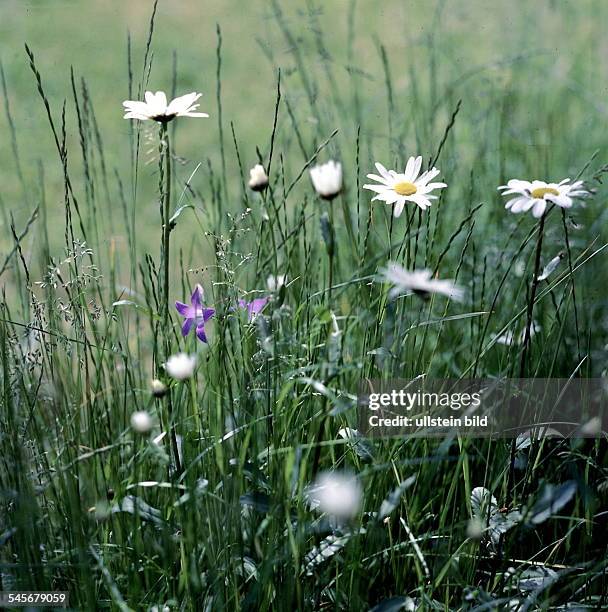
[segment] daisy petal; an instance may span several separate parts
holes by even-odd
[[[381,185],[367,184],[362,186],[364,187],[362,188],[374,191],[378,193],[382,193],[388,190],[391,190],[385,185]]]
[[[422,164],[422,156],[418,156],[415,160],[413,171],[413,180],[415,180],[418,176],[419,175]]]
[[[510,200],[506,206],[510,208],[511,212],[516,213],[523,212],[524,208],[528,202],[528,199],[524,197],[521,197]]]
[[[167,114],[178,114],[182,112],[185,112],[192,107],[193,103],[200,98],[202,94],[194,92],[189,93],[173,99],[167,107]]]
[[[405,199],[401,198],[395,206],[394,208],[394,212],[393,213],[396,218],[400,217],[404,209],[405,203]]]
[[[382,177],[375,174],[368,174],[366,177],[370,179],[378,181],[380,183],[385,184],[392,183],[392,179],[388,179],[382,178]]]
[[[546,202],[543,200],[536,200],[536,203],[533,208],[533,215],[535,218],[539,218],[544,214],[546,207]]]
[[[167,101],[166,94],[162,91],[157,91],[155,95],[155,104],[157,104],[159,108],[163,108],[163,110],[166,110],[167,106]]]
[[[418,159],[414,157],[410,157],[407,162],[403,175],[404,175],[404,181],[412,182],[415,178],[414,170]]]
[[[551,198],[551,202],[552,201],[559,206],[564,208],[568,208],[572,207],[573,203],[573,199],[566,195],[561,195],[559,196],[555,196]]]
[[[425,187],[425,189],[430,190],[446,188],[447,184],[440,182],[437,182],[433,183],[428,183]]]
[[[433,196],[426,197],[421,194],[415,194],[409,198],[415,203],[423,210],[431,206],[431,202],[429,198],[435,197]]]
[[[132,112],[128,112],[122,117],[125,119],[149,120],[151,118],[147,116],[142,114]]]
[[[441,173],[437,168],[434,168],[428,171],[427,171],[420,175],[416,181],[416,183],[421,185],[425,185],[431,180]]]
[[[377,169],[384,178],[389,181],[391,180],[391,176],[387,170],[383,165],[376,161],[375,165]]]

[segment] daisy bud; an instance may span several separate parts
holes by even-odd
[[[250,171],[250,175],[249,186],[253,191],[262,191],[266,189],[269,183],[269,179],[265,171],[264,167],[260,164],[256,164]]]
[[[286,283],[286,275],[269,275],[267,279],[267,287],[269,291],[279,291]]]
[[[310,171],[310,175],[313,186],[319,196],[324,199],[328,200],[332,200],[339,194],[342,189],[342,167],[340,163],[332,160],[324,164],[315,166]]]
[[[166,395],[167,391],[167,386],[163,382],[158,379],[154,379],[151,383],[151,387],[152,393],[154,397],[161,398]]]
[[[130,421],[132,429],[139,433],[146,433],[150,431],[153,425],[153,421],[149,414],[145,411],[137,411],[132,413]]]
[[[177,380],[184,380],[191,377],[194,372],[196,364],[196,355],[189,355],[185,353],[178,353],[170,357],[164,365],[167,372],[171,377]]]

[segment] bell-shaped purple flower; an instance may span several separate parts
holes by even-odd
[[[238,302],[238,306],[243,309],[247,310],[249,323],[253,320],[263,309],[266,306],[270,299],[269,297],[264,297],[260,298],[257,298],[249,302],[241,298]]]
[[[196,325],[196,337],[203,342],[207,343],[207,338],[204,325],[215,313],[214,308],[205,308],[202,303],[203,297],[203,289],[198,283],[195,287],[191,296],[191,305],[176,301],[175,306],[179,314],[185,318],[182,328],[182,334],[185,338],[189,334],[193,326]]]

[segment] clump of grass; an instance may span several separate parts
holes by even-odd
[[[309,3],[310,49],[297,43],[300,28],[273,3],[273,20],[294,55],[282,66],[268,54],[277,78],[274,108],[259,108],[259,122],[268,125],[262,142],[239,141],[238,117],[230,118],[231,148],[222,103],[229,92],[223,83],[222,51],[229,42],[218,26],[214,123],[157,125],[99,123],[89,82],[71,71],[71,104],[47,93],[43,73],[50,68],[27,46],[27,57],[58,156],[41,164],[34,184],[20,159],[19,128],[11,116],[10,83],[2,76],[17,181],[33,213],[20,227],[3,208],[8,250],[0,272],[5,289],[0,315],[0,488],[0,587],[4,590],[67,590],[76,609],[376,609],[556,609],[570,602],[605,609],[605,503],[608,478],[605,441],[543,439],[527,445],[488,440],[395,438],[365,440],[358,435],[355,395],[362,378],[605,377],[606,300],[596,290],[605,274],[601,202],[603,173],[600,154],[574,157],[575,143],[586,139],[585,128],[573,122],[556,137],[557,116],[546,112],[542,132],[553,136],[550,147],[524,148],[519,138],[531,130],[527,92],[484,80],[485,91],[496,101],[483,118],[469,97],[460,97],[450,69],[438,66],[436,42],[423,49],[425,62],[392,58],[383,44],[369,65],[354,66],[355,2],[349,11],[348,72],[354,83],[375,71],[382,75],[381,111],[354,86],[343,89],[339,61],[331,55],[314,5]],[[409,202],[398,219],[383,202],[370,202],[360,183],[378,158],[403,168],[410,152],[422,154],[426,169],[438,164],[448,186],[426,211]],[[573,175],[595,192],[586,208],[552,209],[539,221],[506,213],[495,187],[513,175]],[[420,288],[395,294],[377,275],[390,263],[447,279],[464,289],[462,303]],[[208,342],[183,334],[172,302],[185,302],[198,283],[214,312],[203,328]],[[129,38],[127,96],[140,99],[154,77],[153,40],[158,5],[154,4],[139,79]],[[222,147],[212,158],[189,160],[179,156],[185,130],[217,134]],[[325,191],[308,183],[309,170],[328,159],[340,159],[344,185]],[[256,191],[247,190],[245,171],[259,162],[269,181]],[[123,130],[122,153],[104,149],[106,133]],[[560,251],[565,262],[541,281],[540,270]],[[161,229],[149,241],[139,233],[146,215]],[[566,86],[556,86],[545,108],[568,97]],[[521,73],[535,75],[533,59],[515,58]],[[62,205],[62,224],[49,220],[48,209]],[[157,202],[148,206],[149,185],[158,185]],[[412,87],[406,90],[395,75],[409,73]],[[181,362],[165,365],[178,352]]]

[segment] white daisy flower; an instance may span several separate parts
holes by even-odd
[[[145,102],[128,100],[123,102],[125,109],[124,119],[153,120],[162,123],[166,123],[179,116],[192,117],[209,117],[207,113],[195,112],[199,105],[194,103],[200,98],[202,94],[194,92],[178,97],[167,103],[166,94],[161,91],[154,92],[145,91]]]
[[[139,433],[147,433],[152,429],[153,425],[153,420],[149,414],[145,411],[137,411],[132,413],[130,420],[131,426],[133,430]]]
[[[177,380],[184,380],[191,377],[193,375],[196,365],[196,355],[189,355],[185,353],[179,353],[169,357],[168,361],[164,364],[167,372],[171,377]]]
[[[573,199],[587,196],[588,192],[582,188],[583,180],[571,183],[568,177],[559,183],[548,183],[539,180],[529,181],[514,179],[509,180],[507,184],[497,188],[504,196],[515,195],[506,203],[505,208],[514,213],[526,212],[532,209],[532,213],[535,218],[540,218],[546,210],[547,202],[555,204],[563,208],[570,208],[573,204]]]
[[[308,498],[313,508],[318,508],[320,511],[341,519],[350,518],[357,514],[361,505],[363,494],[361,485],[355,475],[334,471],[320,473],[313,485],[308,491]]]
[[[426,298],[429,294],[434,293],[441,294],[457,301],[462,301],[464,297],[464,290],[452,280],[443,280],[431,278],[432,274],[430,270],[420,270],[408,271],[398,264],[390,262],[386,268],[380,271],[380,275],[381,279],[394,285],[389,294],[389,298],[394,298],[403,293],[409,291]]]
[[[248,184],[250,188],[254,191],[263,191],[267,187],[269,183],[269,179],[265,171],[264,167],[260,164],[256,164],[250,171],[250,179]]]
[[[366,177],[379,182],[381,184],[367,184],[362,187],[378,193],[371,201],[379,200],[394,205],[394,216],[399,217],[402,213],[406,202],[413,202],[423,210],[431,206],[431,200],[437,199],[437,195],[430,195],[433,190],[447,187],[446,183],[436,182],[430,182],[441,173],[436,167],[419,175],[422,164],[422,157],[409,157],[404,173],[398,173],[392,170],[388,170],[380,163],[375,164],[381,176],[369,173]]]
[[[324,164],[315,166],[310,171],[310,175],[313,186],[319,196],[324,199],[328,200],[332,200],[339,194],[342,189],[342,167],[340,163],[332,160]]]

